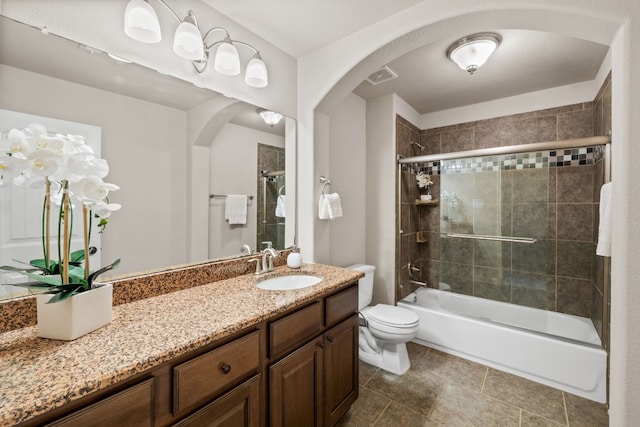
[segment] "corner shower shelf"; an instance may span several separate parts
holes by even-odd
[[[415,202],[416,206],[424,206],[422,205],[429,206],[434,206],[439,205],[439,199],[436,199],[425,201],[417,199]]]

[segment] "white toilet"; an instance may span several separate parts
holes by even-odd
[[[410,367],[406,344],[417,335],[419,319],[417,314],[404,308],[386,304],[379,304],[375,306],[369,306],[372,297],[375,266],[355,264],[345,268],[366,273],[359,281],[358,291],[359,297],[360,328],[359,343],[359,359],[369,364],[398,375],[404,374]]]

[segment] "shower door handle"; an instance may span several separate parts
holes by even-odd
[[[473,234],[451,233],[446,233],[446,237],[462,238],[467,239],[483,240],[496,241],[516,243],[521,243],[532,244],[537,242],[537,238],[519,237],[511,237],[499,236],[485,235]]]

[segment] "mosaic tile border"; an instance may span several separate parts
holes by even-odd
[[[467,173],[508,170],[540,169],[544,168],[567,167],[587,165],[593,165],[603,158],[605,150],[603,144],[591,147],[551,150],[493,156],[473,157],[467,158],[407,164],[403,165],[403,171],[415,173],[422,171],[430,175],[436,175],[456,173]]]

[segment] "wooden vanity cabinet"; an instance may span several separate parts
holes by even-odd
[[[312,301],[272,319],[268,319],[216,342],[166,362],[157,367],[25,422],[24,426],[147,426],[151,427],[182,426],[258,427],[269,426],[333,426],[358,397],[358,358],[357,283],[347,288]]]
[[[347,289],[324,298],[324,311],[325,327],[320,330],[321,333],[269,367],[269,423],[270,427],[293,426],[333,426],[348,410],[358,397],[358,349],[357,284]],[[300,324],[300,330],[308,330],[307,324]],[[288,316],[275,322],[286,322],[291,318]]]

